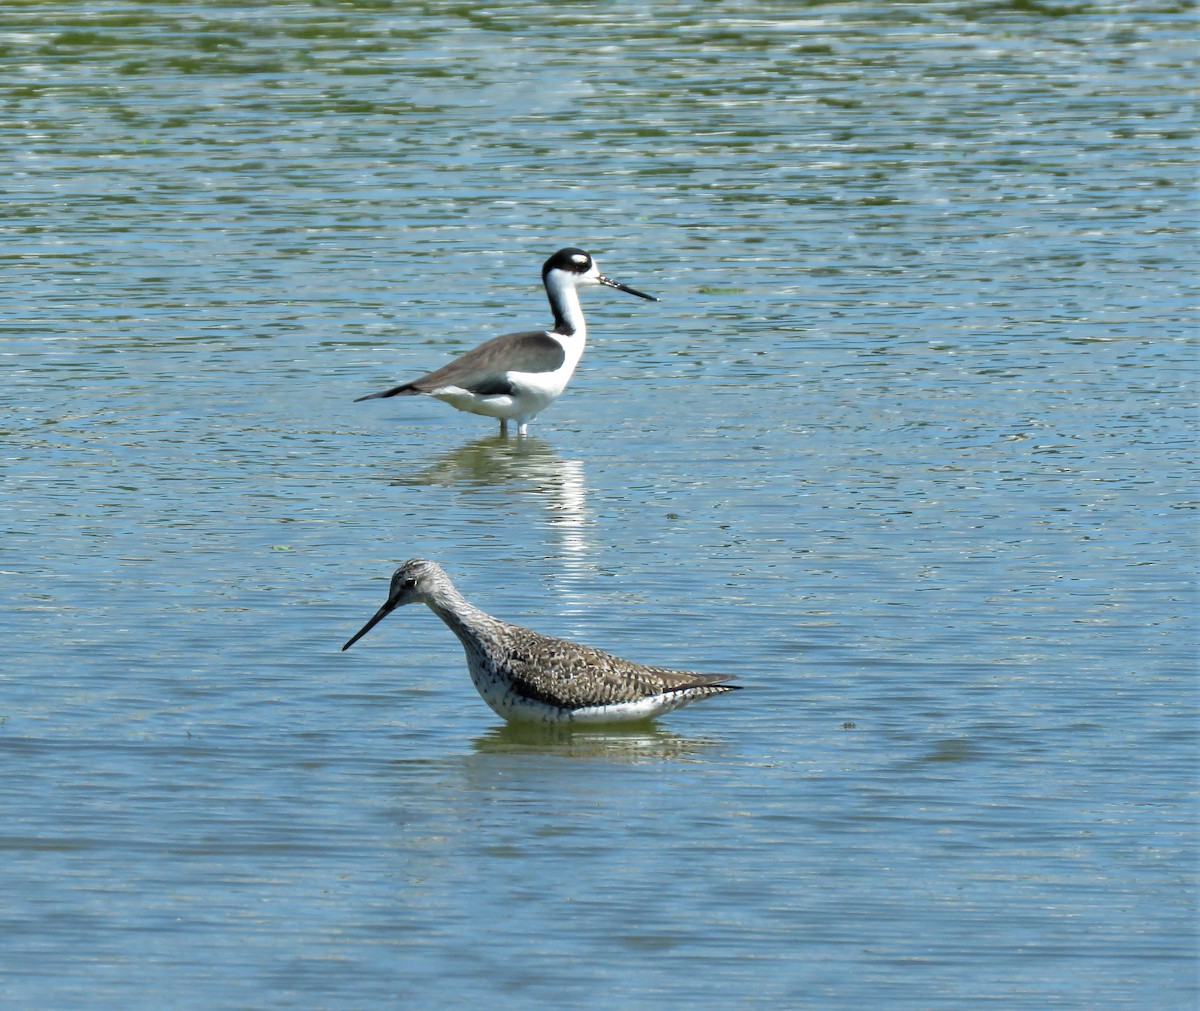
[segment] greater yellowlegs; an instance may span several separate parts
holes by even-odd
[[[459,638],[464,648],[471,678],[482,699],[499,715],[509,721],[553,723],[609,723],[645,721],[705,697],[735,690],[728,677],[638,665],[591,647],[537,632],[500,620],[472,605],[458,592],[443,569],[434,562],[414,558],[401,565],[392,576],[388,598],[369,621],[342,648],[347,649],[394,609],[412,603],[426,603]]]
[[[512,333],[491,339],[426,375],[381,392],[358,398],[355,402],[404,395],[424,394],[439,399],[464,412],[499,418],[501,434],[507,434],[507,421],[516,420],[519,435],[526,434],[528,422],[562,394],[583,352],[586,339],[586,327],[577,289],[584,285],[604,285],[653,301],[659,299],[602,275],[594,259],[582,249],[571,247],[558,250],[542,265],[542,280],[555,318],[550,330]]]

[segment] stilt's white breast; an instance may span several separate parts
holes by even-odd
[[[569,336],[551,334],[563,347],[565,356],[562,365],[553,372],[532,373],[528,372],[508,372],[509,381],[518,389],[517,399],[521,404],[523,413],[530,419],[559,397],[570,380],[582,356],[585,343],[585,337],[582,331]]]

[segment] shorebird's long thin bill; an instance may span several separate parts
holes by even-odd
[[[646,300],[655,301],[660,301],[657,297],[647,294],[608,277],[600,276],[599,282],[604,285],[626,292]]]
[[[345,644],[342,648],[342,652],[346,650],[366,634],[380,621],[395,608],[395,604],[390,601],[384,604],[367,623],[350,639]]]

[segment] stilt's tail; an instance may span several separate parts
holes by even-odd
[[[415,395],[420,392],[410,383],[406,383],[381,392],[368,395],[355,399],[354,402],[359,402],[372,399],[387,398],[399,395]]]

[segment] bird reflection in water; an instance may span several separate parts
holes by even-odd
[[[571,466],[582,467],[581,461],[562,461],[544,440],[532,436],[517,441],[494,435],[468,442],[445,453],[430,464],[418,470],[401,474],[390,483],[394,486],[490,487],[518,481],[538,484],[544,481],[549,487],[564,479],[563,469]]]
[[[704,737],[696,738],[681,736],[647,722],[642,724],[618,725],[586,728],[577,726],[526,724],[511,723],[496,727],[473,741],[474,749],[481,754],[543,754],[579,759],[596,759],[631,764],[669,760],[686,760],[698,757],[721,744],[719,740]]]
[[[555,587],[564,597],[563,615],[568,616],[586,611],[588,602],[577,593],[574,585],[587,579],[592,568],[593,547],[587,536],[589,521],[583,460],[561,458],[541,439],[531,437],[515,440],[493,435],[466,443],[446,453],[427,466],[401,475],[390,482],[394,486],[450,487],[482,495],[502,487],[512,487],[520,493],[530,493],[539,498],[546,522],[558,543],[558,556],[564,569]]]

